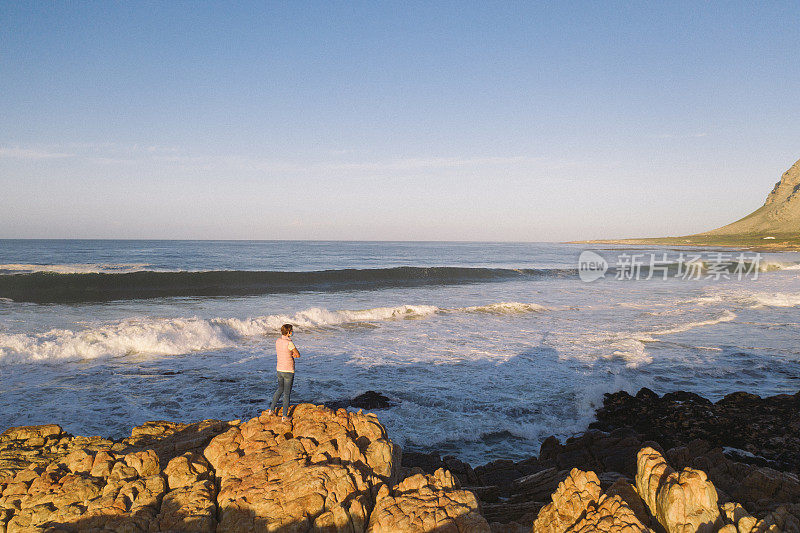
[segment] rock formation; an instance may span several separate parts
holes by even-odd
[[[637,491],[655,518],[670,532],[687,533],[693,532],[710,533],[719,529],[721,521],[717,492],[713,484],[707,480],[705,473],[699,470],[687,468],[680,472],[673,470],[659,452],[646,446],[638,454],[636,482]]]
[[[800,393],[792,395],[781,395],[765,398],[742,392],[733,393],[714,403],[694,393],[678,391],[659,396],[644,387],[634,397],[623,391],[606,396],[603,406],[596,413],[597,421],[590,424],[591,428],[611,431],[628,426],[648,440],[655,441],[666,448],[672,448],[700,438],[714,447],[729,447],[738,460],[800,474],[800,417],[796,416],[800,409]]]
[[[441,532],[464,533],[490,533],[489,525],[479,512],[479,503],[474,494],[460,488],[458,481],[447,470],[439,469],[433,475],[417,474],[410,476],[391,489],[385,485],[381,487],[376,499],[376,505],[369,522],[368,533],[390,533],[400,531],[412,533]]]
[[[399,523],[405,531],[489,532],[489,525],[479,512],[479,502],[473,493],[461,489],[457,480],[443,468],[431,476],[419,473],[399,480],[401,450],[390,441],[376,416],[303,404],[295,407],[290,422],[265,414],[245,422],[206,421],[190,425],[154,421],[133,429],[131,437],[120,442],[99,438],[72,437],[55,425],[12,428],[0,435],[0,533],[66,532],[81,531],[114,532],[253,532],[257,531],[332,532],[396,531]]]
[[[289,421],[265,413],[245,422],[204,421],[193,424],[149,422],[132,430],[131,437],[119,441],[68,435],[57,425],[10,428],[0,435],[0,533],[136,532],[315,532],[382,533],[395,532],[440,533],[693,532],[757,533],[800,530],[800,482],[792,469],[781,471],[760,463],[792,460],[796,455],[776,453],[747,465],[721,448],[728,434],[718,434],[711,421],[749,408],[750,433],[767,433],[763,445],[792,448],[796,434],[775,429],[797,417],[791,407],[797,395],[763,399],[738,393],[714,404],[684,392],[660,397],[645,389],[634,397],[623,393],[608,395],[597,424],[615,426],[609,432],[594,428],[563,443],[552,437],[544,441],[539,455],[519,462],[497,461],[474,469],[453,457],[407,453],[408,463],[401,465],[401,450],[389,438],[375,415],[304,404],[296,406]],[[668,451],[636,429],[649,408],[652,434],[671,437]],[[745,445],[763,442],[751,436]],[[699,433],[718,442],[694,438]]]

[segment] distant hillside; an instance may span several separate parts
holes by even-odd
[[[768,236],[800,234],[800,160],[787,170],[768,196],[764,205],[752,213],[737,221],[717,229],[695,235],[697,236],[732,235],[740,235]]]
[[[706,232],[678,237],[602,240],[584,241],[580,242],[615,244],[632,244],[753,247],[779,249],[800,249],[800,159],[783,174],[780,180],[769,194],[763,206],[743,218],[725,226]]]

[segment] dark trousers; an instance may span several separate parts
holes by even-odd
[[[272,402],[270,406],[270,410],[275,411],[276,407],[282,393],[283,395],[283,415],[284,417],[288,416],[288,412],[289,406],[291,389],[293,384],[294,374],[293,372],[285,372],[277,371],[278,387],[273,396]]]

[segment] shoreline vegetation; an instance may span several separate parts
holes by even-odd
[[[800,234],[791,234],[789,235],[768,235],[776,239],[766,239],[762,236],[733,235],[729,236],[712,236],[694,235],[678,237],[615,239],[607,239],[571,241],[564,244],[600,244],[623,245],[668,246],[699,247],[712,247],[736,249],[760,252],[783,252],[800,251]]]
[[[800,531],[800,393],[763,398],[740,391],[713,403],[697,394],[677,391],[660,396],[646,388],[633,395],[623,392],[607,394],[589,429],[562,442],[551,436],[543,442],[539,455],[521,461],[497,460],[474,468],[453,456],[403,451],[390,439],[376,414],[346,410],[355,407],[377,411],[392,405],[392,400],[374,391],[332,406],[296,405],[288,422],[264,413],[248,421],[148,422],[132,429],[131,436],[121,440],[68,435],[57,424],[8,428],[0,436],[0,533],[93,531],[296,532],[433,532],[706,531],[743,532]]]

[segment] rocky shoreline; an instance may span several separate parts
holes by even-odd
[[[56,425],[10,428],[0,435],[0,533],[94,531],[99,532],[249,532],[410,532],[723,531],[727,532],[800,531],[800,393],[764,398],[742,392],[713,403],[692,393],[676,392],[660,396],[644,388],[634,396],[624,392],[607,395],[590,429],[562,443],[552,436],[543,443],[538,456],[519,461],[499,460],[476,468],[453,457],[401,451],[389,438],[376,415],[308,404],[295,406],[289,423],[265,413],[248,421],[150,422],[132,429],[131,437],[118,441],[69,435]],[[387,397],[373,393],[344,403],[380,407]]]

